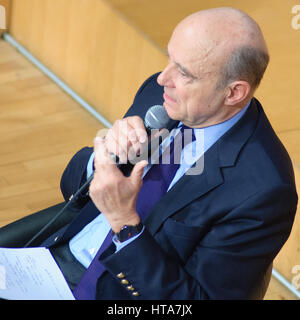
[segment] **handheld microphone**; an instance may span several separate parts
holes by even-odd
[[[144,123],[146,130],[149,136],[151,134],[151,130],[158,129],[166,129],[170,131],[175,125],[177,121],[170,119],[165,109],[162,105],[155,105],[150,107],[147,112],[145,116]],[[88,192],[89,186],[93,178],[94,174],[92,174],[87,180],[73,196],[69,200],[66,204],[47,224],[24,245],[24,247],[28,247],[56,220],[60,217],[69,206],[76,201],[79,197]],[[118,164],[118,160],[115,155],[116,159],[115,160],[119,168],[125,175],[130,173],[133,167],[133,164]]]
[[[151,131],[154,130],[167,129],[169,132],[174,127],[177,121],[170,119],[165,109],[162,105],[154,105],[150,107],[146,113],[144,120],[144,124],[148,137],[152,136],[151,135]],[[148,147],[145,151],[145,153],[136,158],[131,161],[127,161],[127,163],[120,163],[118,156],[111,153],[110,156],[115,162],[118,167],[122,172],[125,176],[129,176],[133,168],[134,164],[139,161],[144,157],[149,158],[146,156],[150,153],[151,154],[152,141],[148,142]]]
[[[169,130],[173,129],[173,128],[177,122],[177,121],[170,119],[165,109],[162,105],[155,105],[151,107],[150,107],[145,115],[144,124],[148,134],[150,134],[152,129],[165,129]]]

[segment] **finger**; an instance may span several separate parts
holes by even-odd
[[[105,143],[103,138],[96,137],[94,141],[95,156],[94,163],[95,169],[93,183],[94,181],[94,185],[103,185],[103,182],[114,181],[119,181],[119,179],[123,178],[123,174],[116,165],[114,160],[110,156],[105,147]],[[95,190],[94,188],[91,190]]]
[[[129,178],[131,179],[134,185],[138,185],[141,184],[142,180],[142,176],[144,171],[144,168],[147,166],[148,162],[144,160],[139,162],[133,167],[133,169]]]
[[[140,131],[142,126],[143,130],[145,130],[144,126],[143,126],[141,118],[134,116],[136,117],[129,117],[124,119],[120,122],[119,123],[119,133],[120,137],[119,138],[121,145],[122,143],[123,149],[126,145],[127,157],[128,159],[133,158],[140,152],[141,148],[141,144],[139,140]]]
[[[141,118],[136,116],[137,117],[130,117],[128,124],[129,130],[129,137],[131,144],[136,156],[140,155],[143,151],[145,146],[148,142],[148,138],[146,130],[144,124],[143,120]]]
[[[95,137],[94,142],[94,149],[95,157],[94,162],[95,168],[96,170],[101,168],[102,165],[115,164],[112,158],[110,157],[105,145],[105,141],[104,139],[99,137]]]
[[[120,162],[122,163],[126,163],[127,162],[128,154],[127,149],[125,149],[122,145],[113,134],[108,136],[105,139],[105,145],[110,155],[116,156],[118,157]]]
[[[128,140],[126,136],[126,130],[124,127],[124,123],[122,126],[122,120],[117,120],[114,124],[113,126],[108,132],[105,139],[106,145],[107,150],[111,153],[117,156],[120,160],[120,162],[125,163],[127,162],[128,144]]]
[[[147,138],[147,134],[143,122],[141,118],[137,116],[133,116],[121,120],[117,120],[114,124],[112,129],[107,136],[107,148],[110,149],[114,145],[114,153],[120,158],[120,162],[125,163],[129,160],[140,154],[142,146],[140,140],[144,142]]]
[[[141,143],[145,143],[147,139],[147,134],[143,120],[139,117],[137,116],[132,117],[128,118],[128,123],[131,128],[134,128],[134,132],[136,136],[135,140],[140,142]]]

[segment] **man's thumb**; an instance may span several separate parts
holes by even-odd
[[[131,177],[134,181],[135,183],[139,183],[142,178],[143,173],[144,169],[148,163],[148,162],[144,160],[139,162],[134,166],[134,167],[131,173]]]

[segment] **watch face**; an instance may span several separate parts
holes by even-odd
[[[142,231],[143,227],[142,223],[137,224],[139,225],[133,226],[129,226],[125,225],[121,230],[120,232],[116,234],[117,236],[118,241],[123,242],[137,235]]]

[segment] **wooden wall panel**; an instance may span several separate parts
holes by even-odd
[[[149,75],[162,69],[166,63],[166,58],[163,53],[138,31],[123,19],[102,0],[13,0],[12,7],[12,13],[11,34],[25,47],[51,70],[66,82],[75,91],[98,110],[105,117],[111,122],[123,115],[131,103],[134,95],[139,86]]]
[[[92,146],[94,137],[97,131],[103,127],[99,122],[83,109],[70,97],[61,90],[37,68],[5,41],[0,40],[0,164],[0,227],[25,216],[63,201],[59,184],[63,171],[73,155],[84,146]]]

